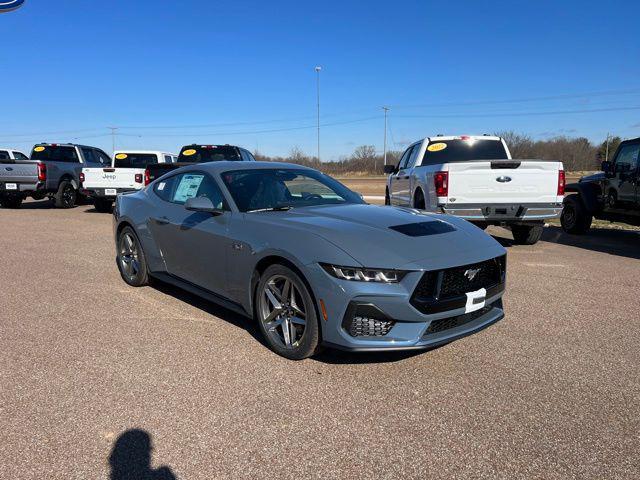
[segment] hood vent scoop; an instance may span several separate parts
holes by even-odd
[[[442,221],[436,220],[435,221],[423,222],[407,224],[389,227],[390,229],[411,237],[416,237],[434,235],[452,232],[456,230],[451,224]]]

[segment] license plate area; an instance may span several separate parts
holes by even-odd
[[[18,187],[16,183],[5,183],[4,185],[4,189],[10,191],[17,191],[18,189]]]
[[[116,196],[117,192],[116,189],[105,189],[105,196]]]

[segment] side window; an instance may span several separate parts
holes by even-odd
[[[198,197],[205,197],[211,200],[215,207],[219,208],[223,208],[224,203],[222,195],[220,190],[213,180],[209,177],[202,173],[196,172],[192,173],[185,173],[177,176],[176,185],[170,201],[173,203],[183,205],[188,199]]]
[[[6,160],[10,159],[9,152],[7,151],[0,150],[0,160]]]
[[[255,161],[255,159],[252,154],[248,151],[243,149],[240,149],[241,154],[243,161]]]
[[[400,170],[405,169],[415,147],[409,147],[405,152],[402,157],[398,165],[398,170]]]
[[[93,149],[89,148],[81,148],[85,163],[91,163],[89,164],[97,163],[97,159],[95,158]]]
[[[168,155],[164,155],[164,162],[167,163],[173,163],[172,160],[172,156]]]
[[[405,168],[411,168],[415,166],[418,154],[421,148],[421,144],[418,144],[414,146],[410,156],[409,157],[407,163],[407,167]]]
[[[172,198],[174,194],[176,184],[176,180],[182,176],[178,175],[176,176],[172,176],[161,181],[156,183],[154,186],[154,193],[163,200],[168,202],[172,201]]]
[[[20,160],[29,160],[29,159],[26,155],[21,152],[15,151],[13,151],[14,157],[15,159]]]
[[[628,173],[636,170],[638,166],[638,156],[640,148],[640,144],[634,144],[632,145],[626,145],[621,148],[615,160],[615,173]]]
[[[173,159],[173,163],[177,163],[178,162],[178,158],[177,156],[173,156],[172,159]]]
[[[94,152],[94,154],[96,158],[97,163],[104,167],[110,167],[112,163],[111,158],[104,152],[100,150],[96,149]]]

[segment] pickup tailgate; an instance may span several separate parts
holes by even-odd
[[[139,189],[143,187],[144,169],[132,168],[83,168],[84,179],[83,188],[88,190],[108,188],[125,189]]]
[[[562,167],[561,162],[530,160],[484,160],[482,161],[454,162],[447,165],[449,174],[448,183],[449,183],[447,203],[452,202],[456,204],[527,203],[554,203],[563,200],[557,196],[559,171]]]
[[[38,162],[24,161],[18,161],[14,162],[0,163],[0,183],[35,184],[38,182],[38,168],[37,166]]]

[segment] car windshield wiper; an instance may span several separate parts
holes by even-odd
[[[288,205],[284,205],[282,206],[270,207],[266,208],[247,210],[246,213],[262,212],[281,211],[287,211],[293,208],[292,206]]]

